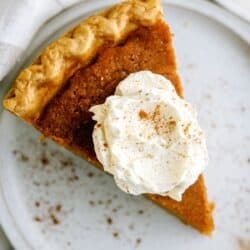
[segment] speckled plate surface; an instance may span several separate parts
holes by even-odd
[[[186,98],[197,106],[201,123],[207,133],[210,162],[205,174],[210,199],[216,202],[215,216],[216,230],[212,238],[204,237],[195,231],[142,197],[135,197],[125,194],[116,187],[112,178],[97,170],[84,161],[50,141],[39,142],[39,133],[6,111],[0,112],[0,217],[3,227],[17,249],[56,250],[72,249],[76,250],[89,249],[198,249],[209,250],[213,249],[244,250],[250,249],[250,171],[250,45],[250,27],[235,17],[211,4],[200,1],[183,1],[164,1],[165,17],[175,35],[175,45],[180,74],[183,82]],[[32,59],[38,51],[66,29],[94,11],[115,2],[111,0],[79,4],[57,16],[43,27],[20,63],[6,79],[4,84],[6,89],[19,69]],[[1,88],[1,98],[6,90]]]

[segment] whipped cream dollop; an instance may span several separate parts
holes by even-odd
[[[178,96],[171,82],[162,76],[148,71],[141,71],[136,73],[130,74],[127,78],[120,82],[116,89],[115,94],[107,98],[104,104],[94,106],[89,110],[94,113],[93,118],[97,122],[94,128],[93,135],[94,148],[98,159],[102,164],[105,171],[112,174],[118,186],[126,192],[136,195],[147,193],[159,194],[180,201],[185,190],[196,181],[198,177],[204,169],[208,159],[204,134],[198,123],[195,109],[187,102]]]

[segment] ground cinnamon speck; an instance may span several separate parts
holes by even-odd
[[[144,110],[140,110],[139,113],[140,120],[141,119],[145,119],[143,120],[148,119],[148,115]]]
[[[17,150],[13,150],[12,153],[15,155],[18,153]]]
[[[34,220],[37,222],[41,222],[42,220],[40,217],[36,216],[35,215]]]
[[[42,146],[46,147],[47,146],[47,142],[46,141],[42,141],[41,144]]]
[[[73,166],[71,165],[73,165],[73,163],[72,159],[67,159],[65,160],[61,160],[60,162],[63,167]]]
[[[40,207],[40,202],[38,201],[36,201],[35,204],[36,207]]]
[[[94,175],[94,173],[92,172],[90,172],[86,175],[90,178],[92,178]]]
[[[47,157],[45,156],[43,156],[43,158],[42,156],[40,160],[43,165],[46,166],[49,164],[49,161]]]
[[[41,184],[39,182],[35,181],[33,181],[33,184],[36,186],[40,186]]]
[[[57,204],[56,207],[56,211],[59,212],[61,211],[62,207],[62,205],[61,204]]]
[[[138,209],[138,214],[142,215],[144,212],[144,211],[140,209],[139,211]]]
[[[109,198],[106,202],[108,205],[112,203],[112,200],[110,199]]]
[[[70,177],[68,177],[68,181],[71,182],[78,181],[79,180],[79,176],[75,175],[74,175]]]
[[[91,200],[90,199],[89,203],[91,206],[95,206],[95,202]]]
[[[52,213],[50,214],[50,218],[53,224],[56,225],[60,224],[60,222],[58,218]]]
[[[108,217],[106,220],[109,225],[113,224],[113,222],[112,218]]]
[[[116,238],[120,237],[119,236],[119,233],[117,232],[113,232],[113,236]]]
[[[22,153],[21,152],[20,158],[22,162],[27,162],[29,159],[30,158],[26,155]]]
[[[141,238],[137,238],[136,241],[136,245],[138,246],[141,242],[142,241]]]

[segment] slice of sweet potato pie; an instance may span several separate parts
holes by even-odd
[[[50,138],[90,162],[98,168],[103,169],[103,165],[97,156],[93,139],[93,131],[95,126],[99,126],[93,118],[93,113],[89,110],[94,106],[104,104],[108,97],[113,96],[120,82],[137,72],[155,75],[163,77],[171,82],[174,90],[184,103],[181,83],[177,71],[174,50],[172,46],[172,35],[170,29],[163,19],[162,6],[158,0],[130,0],[116,5],[86,19],[45,48],[30,66],[22,70],[4,100],[4,107],[11,112],[36,128],[46,137]],[[171,213],[179,217],[183,222],[192,226],[205,234],[211,234],[214,228],[212,215],[213,205],[208,202],[203,175],[199,174],[193,184],[187,187],[179,201],[166,195],[145,192],[145,197],[151,200]],[[155,115],[140,109],[139,116],[143,122],[150,116],[155,120]],[[175,121],[169,125],[176,125]]]

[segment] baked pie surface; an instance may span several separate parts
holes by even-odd
[[[112,95],[119,82],[131,73],[143,70],[148,70],[163,75],[173,83],[178,94],[182,97],[182,89],[176,69],[175,55],[172,45],[172,36],[169,28],[163,20],[161,4],[158,0],[132,0],[117,5],[107,10],[93,16],[84,21],[75,28],[47,47],[32,65],[23,70],[18,77],[4,100],[4,107],[34,126],[46,137],[50,138],[88,160],[98,167],[102,168],[95,155],[92,138],[92,133],[94,125],[89,108],[94,105],[103,103],[108,96]],[[214,227],[212,215],[213,206],[208,201],[203,178],[201,175],[196,183],[186,190],[180,203],[169,198],[156,195],[145,195],[151,200],[176,215],[185,223],[191,225],[203,233],[210,234]]]

